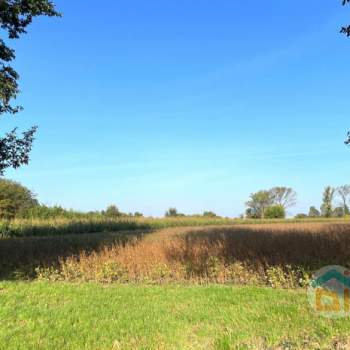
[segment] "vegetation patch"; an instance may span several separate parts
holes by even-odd
[[[211,283],[261,285],[277,288],[294,288],[307,286],[312,271],[326,265],[338,265],[349,266],[350,224],[332,224],[306,223],[304,224],[277,224],[171,228],[159,230],[131,231],[116,233],[93,234],[46,237],[13,238],[0,240],[0,257],[1,275],[6,278],[27,279],[37,278],[47,280],[80,281],[91,281],[105,283],[148,283],[152,284],[177,283],[189,283],[204,284]]]
[[[25,283],[17,282],[2,282],[0,286],[1,303],[0,314],[2,325],[0,329],[0,348],[9,349],[134,349],[211,349],[215,350],[240,349],[345,349],[346,340],[349,336],[350,320],[333,320],[316,317],[309,309],[304,291],[290,291],[251,287],[195,286],[143,286],[123,285],[79,284],[40,282]]]

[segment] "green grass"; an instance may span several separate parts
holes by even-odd
[[[201,286],[151,286],[78,284],[39,282],[1,282],[0,287],[0,349],[176,349],[257,349],[259,345],[286,348],[314,348],[329,347],[335,337],[345,337],[350,334],[350,320],[332,320],[315,317],[309,309],[304,291],[277,290],[254,287]]]

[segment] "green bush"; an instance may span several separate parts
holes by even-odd
[[[170,208],[166,211],[165,216],[166,217],[172,217],[185,216],[185,215],[178,212],[176,208]]]
[[[308,215],[307,215],[303,213],[300,213],[296,215],[295,218],[296,219],[304,219],[308,218]]]
[[[309,217],[314,217],[312,218],[320,217],[321,215],[320,211],[316,208],[313,206],[311,206],[309,210]]]
[[[60,206],[56,206],[50,207],[43,205],[37,205],[27,210],[24,216],[24,217],[28,219],[43,219],[45,220],[59,218],[65,218],[70,219],[88,217],[92,215],[93,214],[89,214],[81,213],[76,211],[70,210],[65,209]]]
[[[109,205],[104,213],[107,217],[120,217],[124,215],[121,213],[116,205]]]
[[[336,207],[333,211],[332,216],[334,217],[341,218],[345,216],[345,211],[343,207]]]
[[[214,212],[210,211],[204,211],[203,216],[206,217],[217,217],[217,216]]]
[[[280,205],[274,205],[267,208],[266,209],[264,215],[266,219],[281,219],[285,218],[286,214],[284,207]]]

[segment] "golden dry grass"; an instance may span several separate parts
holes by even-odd
[[[223,283],[258,284],[289,287],[302,286],[308,282],[309,273],[313,270],[325,265],[334,264],[349,266],[350,260],[350,224],[304,223],[306,224],[275,224],[209,227],[170,228],[139,236],[126,241],[103,246],[91,251],[84,251],[59,258],[58,266],[37,270],[40,278],[109,282],[139,282],[162,283],[168,282]]]

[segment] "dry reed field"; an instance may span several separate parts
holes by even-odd
[[[312,271],[324,265],[335,264],[350,266],[350,224],[338,223],[285,223],[274,224],[169,228],[151,231],[136,231],[112,234],[78,235],[55,237],[12,239],[0,240],[0,259],[2,275],[20,278],[36,278],[55,280],[86,281],[134,283],[170,283],[174,282],[187,283],[226,283],[268,285],[275,287],[291,287],[304,286],[308,281],[309,276]]]

